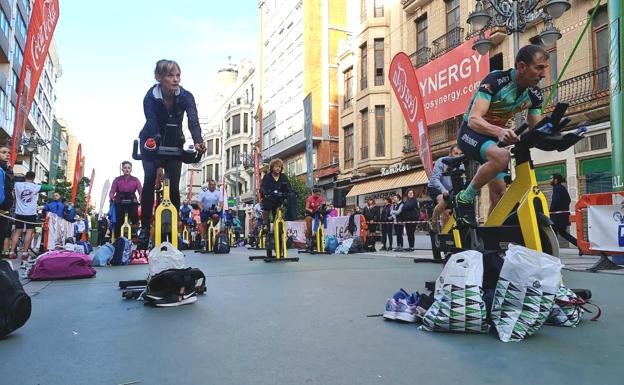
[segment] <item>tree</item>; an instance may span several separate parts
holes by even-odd
[[[310,195],[311,191],[307,186],[304,180],[296,176],[287,174],[290,183],[294,191],[297,195],[297,209],[296,218],[303,218],[305,213],[306,198]]]

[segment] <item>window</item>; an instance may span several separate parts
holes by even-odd
[[[248,146],[249,145],[245,144],[243,146],[243,153],[246,157],[248,154]]]
[[[217,155],[219,155],[220,152],[219,139],[220,138],[216,138],[215,141],[215,152],[213,152]]]
[[[21,66],[23,62],[23,51],[18,42],[16,38],[14,44],[15,44],[14,55],[14,60]]]
[[[383,17],[384,15],[384,1],[382,0],[374,0],[374,17]]]
[[[376,156],[381,157],[385,156],[385,105],[375,105],[375,121],[376,143]]]
[[[240,134],[240,114],[238,114],[233,116],[232,117],[232,135]]]
[[[18,15],[16,19],[17,27],[21,34],[24,39],[25,41],[27,36],[27,31],[26,24],[25,24],[23,16],[22,17],[21,12],[18,11]]]
[[[240,160],[240,145],[237,145],[232,147],[232,162],[231,167],[235,168],[239,166]]]
[[[296,166],[295,161],[290,161],[287,165],[287,174],[291,175],[295,175],[296,170]]]
[[[360,58],[361,56],[360,65],[360,90],[363,90],[367,88],[367,45],[365,42],[360,48]]]
[[[213,155],[213,148],[214,146],[213,139],[211,139],[206,142],[206,155],[209,156],[209,155]]]
[[[384,85],[384,39],[374,39],[374,49],[375,71],[375,85],[377,86]]]
[[[368,109],[361,110],[361,155],[360,159],[364,160],[368,158],[368,137],[369,133],[368,120]]]
[[[5,113],[6,109],[6,105],[7,97],[5,93],[1,88],[0,90],[0,113]]]
[[[344,163],[345,169],[353,168],[354,149],[353,134],[354,131],[352,123],[344,128]]]
[[[13,92],[17,92],[18,82],[19,82],[19,78],[14,69],[12,72],[12,86]]]
[[[249,115],[248,113],[244,113],[243,118],[243,131],[244,133],[248,133],[248,125]]]
[[[206,179],[209,180],[213,178],[213,167],[212,165],[208,165],[206,168],[206,175],[207,173]]]
[[[447,47],[455,47],[461,44],[462,37],[460,32],[454,30],[461,26],[460,17],[460,0],[446,0],[446,9],[447,33],[453,31],[455,32],[450,34],[447,38]]]
[[[352,88],[353,76],[353,68],[351,67],[344,72],[344,109],[350,108],[352,105],[353,92]]]
[[[217,182],[218,181],[220,180],[219,169],[219,164],[214,164],[214,178]]]
[[[601,7],[596,13],[592,22],[593,47],[594,69],[598,69],[609,65],[609,42],[608,15],[606,7]],[[601,90],[608,89],[609,85],[609,73],[606,71],[599,74],[596,80],[596,86]]]
[[[9,37],[9,23],[7,18],[6,15],[2,9],[0,9],[0,29],[4,35],[8,40]]]
[[[367,4],[366,4],[368,0],[360,0],[360,19],[362,23],[366,21],[367,15]]]
[[[302,174],[304,172],[304,168],[303,166],[304,162],[304,158],[303,157],[299,157],[296,161],[296,175]]]
[[[226,168],[229,168],[230,166],[230,149],[226,149]]]
[[[227,139],[230,135],[230,119],[227,119],[226,122],[226,137]]]
[[[417,51],[427,47],[428,33],[428,20],[426,14],[416,20],[417,42],[416,47]]]

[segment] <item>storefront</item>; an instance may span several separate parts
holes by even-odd
[[[426,186],[428,182],[427,176],[424,170],[420,169],[413,169],[413,166],[400,164],[387,168],[383,168],[378,176],[358,182],[356,181],[347,195],[347,199],[346,203],[347,207],[352,207],[356,206],[361,207],[365,205],[367,199],[370,197],[374,199],[378,205],[382,204],[385,197],[395,194],[404,194],[410,188],[414,188],[417,198],[422,197],[426,192]]]

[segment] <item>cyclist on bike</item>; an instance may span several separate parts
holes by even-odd
[[[122,175],[117,177],[113,180],[109,194],[110,201],[115,203],[115,209],[116,219],[114,230],[115,237],[121,236],[121,228],[124,222],[126,212],[132,226],[138,223],[138,201],[136,193],[141,197],[142,189],[142,185],[138,178],[131,175],[132,169],[132,163],[128,161],[122,161]]]
[[[142,246],[147,246],[149,234],[149,228],[152,219],[154,200],[154,190],[157,169],[165,166],[170,182],[170,196],[174,207],[180,207],[179,183],[181,171],[181,160],[169,160],[159,159],[155,152],[159,144],[157,139],[171,133],[166,130],[172,126],[182,127],[182,122],[185,112],[187,117],[188,127],[194,143],[195,150],[199,153],[205,152],[205,146],[202,139],[195,101],[192,94],[180,86],[180,68],[177,62],[170,60],[159,60],[154,71],[157,84],[150,88],[144,98],[143,104],[146,122],[139,135],[142,152],[142,163],[144,171],[144,188],[141,195],[142,214],[141,219],[142,230],[139,239]],[[180,128],[180,137],[173,138],[176,146],[182,148],[184,144],[183,135]]]
[[[312,227],[315,214],[319,213],[319,211],[324,203],[325,203],[324,199],[321,195],[321,189],[317,188],[314,188],[311,195],[306,199],[305,214],[306,231],[305,236],[309,243],[312,237]],[[324,222],[324,218],[318,218]]]
[[[478,161],[482,164],[466,189],[461,191],[456,198],[457,216],[463,222],[475,224],[474,211],[474,199],[481,188],[487,184],[489,188],[490,204],[490,213],[506,191],[505,172],[512,156],[507,149],[498,146],[497,142],[507,145],[516,143],[519,138],[512,129],[506,126],[512,115],[528,109],[527,122],[532,129],[542,118],[541,112],[543,97],[538,85],[549,65],[549,53],[543,48],[536,45],[527,45],[519,50],[515,59],[515,68],[504,71],[493,71],[484,78],[470,103],[469,108],[464,117],[458,137],[458,145],[467,157]]]
[[[207,224],[208,220],[212,220],[214,226],[216,226],[222,213],[222,206],[223,206],[221,190],[216,187],[216,181],[212,179],[208,181],[208,186],[204,186],[199,196],[199,205],[201,209],[201,222],[205,227]],[[202,230],[202,235],[207,228],[207,226]]]
[[[287,177],[283,172],[283,163],[281,159],[275,158],[270,162],[269,167],[270,172],[265,175],[261,182],[260,190],[262,197],[262,205],[263,212],[262,214],[263,224],[268,230],[270,213],[280,207],[281,207],[288,195],[293,191],[291,186]]]

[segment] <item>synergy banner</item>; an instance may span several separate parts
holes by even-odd
[[[59,12],[59,0],[35,0],[33,5],[26,39],[26,43],[19,81],[17,87],[17,103],[16,116],[11,144],[11,154],[10,162],[13,167],[17,157],[17,150],[22,142],[22,137],[28,116],[45,62],[54,31],[58,20]]]
[[[465,114],[471,98],[476,91],[481,81],[489,72],[489,54],[483,56],[472,49],[474,39],[470,39],[442,56],[415,70],[420,92],[424,102],[426,121],[431,125],[456,116]]]
[[[428,177],[432,175],[433,167],[427,123],[423,102],[418,85],[418,81],[411,60],[405,53],[401,52],[396,54],[391,63],[389,73],[389,79],[395,95],[400,105],[420,158]]]

